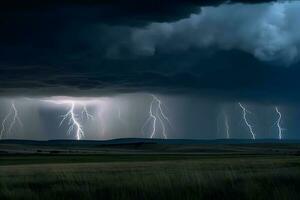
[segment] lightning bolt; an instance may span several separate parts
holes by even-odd
[[[125,121],[122,117],[121,109],[119,105],[118,104],[116,108],[117,110],[117,117],[121,124],[124,126],[126,125]]]
[[[61,117],[63,117],[61,121],[59,126],[61,126],[67,118],[69,118],[69,122],[68,123],[69,127],[67,133],[67,134],[71,134],[72,131],[75,130],[75,135],[77,140],[80,140],[83,136],[84,138],[84,132],[81,125],[78,120],[78,116],[74,113],[75,103],[73,102],[69,103],[71,104],[70,108],[66,114]]]
[[[0,138],[2,138],[4,134],[5,133],[11,134],[12,130],[16,123],[18,123],[20,127],[23,127],[23,124],[20,119],[18,113],[18,111],[14,103],[15,102],[12,102],[10,107],[9,111],[3,120],[1,126],[2,124],[2,128],[0,134]],[[6,125],[7,124],[9,119],[11,119],[11,123],[10,121],[9,126],[6,132]]]
[[[224,121],[226,133],[226,138],[229,139],[230,137],[229,129],[230,131],[229,126],[228,117],[225,112],[225,110],[223,113],[224,117]]]
[[[101,107],[99,107],[98,112],[98,118],[100,122],[99,121],[101,132],[102,137],[105,133],[105,129],[103,121],[104,121],[103,116],[103,111]]]
[[[87,109],[86,105],[83,105],[82,114],[82,118],[83,120],[84,115],[86,119],[89,120],[90,119],[94,120],[94,116],[89,113]]]
[[[156,118],[154,114],[153,116],[152,108],[153,110],[153,105],[155,100],[154,97],[150,104],[149,115],[149,116],[144,124],[142,128],[142,132],[144,132],[145,127],[152,121],[150,120],[153,120],[152,129],[152,131],[150,137],[151,138],[153,137],[156,131]]]
[[[89,113],[85,103],[73,101],[74,100],[56,100],[58,101],[52,100],[45,100],[45,102],[48,102],[61,105],[67,105],[69,108],[66,114],[62,115],[62,119],[60,122],[59,127],[60,127],[66,122],[64,121],[68,121],[67,124],[69,127],[67,131],[68,136],[69,135],[73,132],[77,140],[78,140],[82,139],[85,135],[83,128],[80,122],[80,118],[82,120],[86,119],[87,120],[94,120],[94,116]],[[81,109],[79,113],[80,114],[76,114],[76,108],[78,111],[78,108]]]
[[[278,135],[280,141],[282,138],[282,133],[284,130],[281,126],[281,121],[282,115],[277,106],[276,105],[275,110],[278,116],[278,118],[276,122],[276,123],[278,130]]]
[[[162,107],[162,103],[160,99],[154,95],[150,95],[152,96],[152,100],[150,104],[149,112],[149,116],[144,124],[142,128],[142,132],[144,132],[144,130],[152,121],[152,130],[150,136],[150,138],[152,138],[156,135],[157,131],[157,123],[159,123],[162,129],[162,131],[161,133],[164,138],[167,139],[166,128],[165,122],[166,123],[171,127],[172,127],[168,117],[167,117],[163,111]]]
[[[118,107],[118,118],[121,122],[122,121],[121,114],[121,110],[119,106]]]
[[[249,113],[252,113],[249,111],[239,102],[238,104],[242,110],[243,116],[244,121],[248,128],[251,134],[253,139],[255,140],[256,139],[255,136],[253,129],[251,125],[248,121],[246,116],[248,112]]]
[[[2,127],[0,135],[0,138],[2,138],[5,132],[5,126],[6,122],[9,118],[12,113],[11,110],[11,108],[8,113],[5,117],[2,122]]]

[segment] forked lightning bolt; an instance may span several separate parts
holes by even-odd
[[[252,113],[250,112],[239,102],[238,104],[242,110],[243,118],[243,119],[249,130],[251,134],[253,139],[256,139],[253,129],[251,125],[248,121],[246,116],[248,112],[249,113]]]
[[[60,127],[66,119],[69,118],[68,126],[69,125],[70,125],[67,132],[69,135],[75,128],[75,135],[77,140],[80,140],[83,136],[84,138],[84,132],[82,128],[80,123],[78,121],[77,116],[74,112],[75,104],[74,102],[71,102],[70,110],[64,115],[62,116],[63,118],[60,123]],[[82,113],[84,113],[83,111]],[[87,114],[86,116],[88,116]]]
[[[2,122],[2,128],[0,134],[0,138],[2,138],[5,133],[10,134],[11,134],[12,130],[16,123],[18,123],[20,127],[23,127],[23,125],[19,117],[17,108],[16,107],[14,103],[12,102],[8,113],[5,117]],[[7,127],[7,123],[9,123],[8,129]],[[11,120],[11,122],[10,123],[7,121]]]
[[[278,118],[276,122],[276,123],[278,130],[278,137],[280,141],[282,138],[282,133],[284,129],[281,127],[281,120],[282,116],[280,111],[279,110],[277,106],[276,105],[275,110],[278,116]]]
[[[152,96],[152,100],[150,104],[149,112],[149,116],[144,124],[142,128],[143,133],[144,131],[144,129],[152,123],[151,129],[150,138],[153,138],[157,133],[157,123],[159,123],[161,127],[162,131],[161,133],[164,138],[167,139],[166,128],[165,122],[166,123],[171,127],[171,124],[168,118],[163,111],[162,107],[162,103],[160,99],[154,95],[150,95]]]
[[[94,116],[89,113],[86,106],[84,104],[82,110],[82,115],[81,117],[83,120],[84,116],[87,120],[91,119],[94,120]]]
[[[153,137],[156,131],[156,119],[155,114],[154,116],[152,109],[153,111],[153,105],[155,101],[154,98],[153,99],[150,104],[149,115],[149,116],[144,124],[142,128],[142,131],[144,131],[144,128],[149,124],[147,123],[151,123],[151,119],[153,121],[152,124],[153,122],[152,127],[152,131],[150,137],[151,138]]]
[[[77,140],[79,140],[83,138],[85,136],[83,128],[80,122],[80,118],[82,121],[85,117],[86,120],[94,119],[94,116],[89,113],[85,104],[83,103],[70,100],[61,100],[63,101],[56,100],[58,101],[52,100],[46,100],[46,102],[48,102],[56,104],[69,106],[69,108],[66,114],[62,115],[62,120],[60,121],[59,128],[67,119],[69,127],[67,131],[67,134],[71,134],[73,130],[74,132],[74,134]],[[81,114],[76,114],[75,108],[76,109],[77,108],[81,109],[81,112],[78,112]]]
[[[0,135],[0,138],[2,138],[5,132],[5,127],[6,123],[10,116],[12,112],[11,113],[11,108],[8,113],[5,117],[2,122],[2,127]]]

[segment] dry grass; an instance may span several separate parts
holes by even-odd
[[[68,163],[62,163],[56,164],[52,162],[43,164],[17,165],[6,165],[0,166],[0,199],[41,199],[45,200],[50,199],[117,199],[198,199],[300,199],[300,159],[294,156],[278,157],[274,156],[257,157],[253,156],[233,157],[221,157],[215,156],[186,160],[182,160],[179,155],[177,160],[164,160],[158,159],[143,161],[133,159],[129,161],[118,162]]]

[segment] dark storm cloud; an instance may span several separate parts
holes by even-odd
[[[221,97],[221,100],[227,99],[249,99],[263,101],[300,101],[300,95],[296,92],[300,85],[299,77],[300,69],[297,65],[289,68],[268,65],[256,59],[251,55],[237,51],[221,52],[203,56],[202,57],[196,56],[197,52],[190,51],[190,52],[167,55],[161,55],[140,59],[123,60],[105,61],[101,63],[104,67],[89,65],[82,69],[75,69],[70,66],[66,67],[54,66],[49,67],[35,66],[29,67],[25,70],[19,67],[13,69],[15,74],[8,73],[6,77],[4,72],[1,81],[6,93],[20,93],[31,95],[75,95],[79,96],[83,95],[92,96],[112,94],[120,92],[137,92],[141,91],[146,92],[177,94],[200,95]],[[216,66],[212,68],[208,67],[203,68],[199,68],[199,62],[203,66]],[[144,67],[139,67],[141,62]],[[187,65],[186,60],[190,60]]]
[[[259,100],[281,100],[286,101],[299,100],[299,95],[295,91],[300,85],[298,78],[300,71],[295,62],[288,68],[277,66],[256,57],[252,53],[239,48],[222,48],[218,49],[214,47],[202,48],[195,46],[190,46],[182,51],[176,48],[175,42],[180,39],[180,35],[174,40],[159,44],[162,48],[156,48],[154,54],[149,55],[140,50],[138,55],[135,51],[142,46],[153,45],[157,46],[158,41],[140,34],[140,31],[151,31],[154,22],[168,25],[184,18],[188,19],[191,13],[201,14],[200,6],[209,5],[218,5],[225,1],[179,1],[173,1],[171,5],[166,1],[142,1],[95,1],[48,1],[41,3],[37,1],[28,1],[21,3],[10,2],[1,7],[0,22],[2,31],[0,33],[0,92],[4,95],[84,95],[93,96],[126,92],[182,93],[218,96],[222,98],[243,98]],[[133,43],[132,37],[138,32],[142,39]],[[160,31],[154,29],[154,33],[166,34]],[[255,13],[251,16],[255,20]],[[168,46],[172,50],[165,50]],[[179,29],[174,25],[175,30]],[[248,3],[253,1],[243,1]]]
[[[131,45],[135,50],[137,54],[150,55],[154,54],[156,50],[173,51],[179,50],[183,51],[192,47],[201,49],[209,47],[222,50],[238,49],[252,54],[257,58],[264,61],[278,61],[282,64],[288,65],[299,60],[300,40],[298,28],[300,24],[296,20],[299,14],[300,2],[282,2],[280,3],[253,5],[246,6],[241,4],[227,5],[216,7],[206,7],[202,9],[201,13],[193,14],[189,17],[175,22],[165,23],[153,23],[145,28],[140,28],[134,31],[132,38],[133,41]]]
[[[42,1],[36,0],[29,0],[25,1],[19,0],[12,0],[10,1],[4,1],[0,2],[0,12],[6,16],[10,16],[13,18],[18,16],[30,15],[34,15],[38,14],[42,19],[49,17],[56,19],[62,17],[71,20],[80,20],[90,22],[96,20],[97,22],[102,21],[105,23],[113,23],[124,24],[133,23],[134,26],[140,23],[159,21],[168,21],[177,20],[188,16],[193,12],[198,12],[200,6],[219,5],[226,2],[237,3],[235,2],[252,3],[270,2],[273,0],[230,0],[232,1],[224,0],[187,0],[183,1],[179,0],[174,0],[170,1],[166,0],[146,0],[142,1],[136,0],[46,0]]]

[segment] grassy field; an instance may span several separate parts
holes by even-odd
[[[232,154],[174,153],[156,153],[155,154],[143,153],[132,154],[134,153],[74,154],[0,154],[0,199],[41,199],[45,200],[62,199],[102,199],[106,200],[115,199],[126,199],[130,200],[139,199],[196,199],[296,199],[300,199],[300,156],[293,154]],[[284,149],[289,149],[287,144]]]

